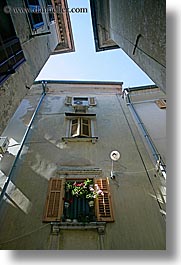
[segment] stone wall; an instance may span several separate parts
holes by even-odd
[[[52,33],[43,36],[31,37],[31,30],[27,16],[28,15],[24,12],[17,13],[13,11],[13,7],[24,8],[24,4],[22,0],[14,1],[10,0],[6,2],[11,8],[11,15],[17,37],[19,38],[24,54],[26,61],[22,64],[16,70],[15,74],[11,75],[0,87],[0,135],[7,125],[8,121],[12,116],[19,104],[23,98],[27,93],[33,82],[38,75],[44,65],[49,57],[51,53],[55,48],[58,42],[57,39],[55,25],[54,23],[50,24],[50,29],[48,30],[46,24],[42,30],[43,31],[49,31]]]

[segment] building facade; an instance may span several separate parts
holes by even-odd
[[[9,127],[2,134],[9,137],[10,143],[7,151],[0,161],[1,179],[10,179],[9,184],[1,197],[0,218],[0,249],[36,249],[83,250],[166,250],[166,244],[165,201],[160,192],[163,183],[155,162],[145,143],[131,111],[122,89],[123,83],[119,82],[47,81],[42,83],[38,81],[33,85],[17,110]],[[20,133],[12,135],[14,124],[23,131],[22,139],[25,131],[29,130],[21,149]],[[92,200],[94,205],[89,206],[92,189],[101,194]],[[159,89],[155,95],[156,100],[160,94]],[[3,193],[4,186],[1,181],[1,189]],[[89,189],[85,192],[88,183],[90,184]],[[119,154],[118,159],[112,159]],[[31,119],[35,110],[36,115]],[[10,156],[12,161],[10,166]]]
[[[146,73],[152,81],[166,93],[166,1],[164,0],[157,1],[151,0],[126,1],[107,0],[103,1],[99,0],[90,0],[91,13],[92,17],[92,21],[95,43],[96,51],[102,51],[119,47]]]
[[[74,51],[74,46],[69,15],[67,12],[56,12],[58,7],[67,8],[67,1],[65,0],[58,1],[40,0],[33,1],[29,0],[18,0],[20,1],[2,0],[0,6],[0,89],[0,134],[6,126],[8,121],[11,117],[30,87],[51,54],[61,53]]]
[[[151,153],[154,161],[161,159],[164,165],[166,165],[166,106],[166,94],[155,85],[151,85],[149,86],[145,86],[129,88],[126,88],[124,97],[127,103],[128,107],[133,115],[137,124],[141,124],[140,131],[150,147]],[[150,139],[150,144],[149,142]]]

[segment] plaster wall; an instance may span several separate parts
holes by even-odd
[[[97,25],[98,31],[98,35],[100,39],[107,33],[110,39],[116,43],[150,78],[153,82],[165,92],[166,92],[166,1],[164,0],[157,1],[153,0],[148,0],[144,1],[140,0],[134,1],[135,0],[124,1],[110,0],[102,4],[102,1],[96,1]],[[107,4],[110,7],[107,9]]]
[[[110,33],[112,38],[134,61],[155,83],[159,87],[166,92],[166,1],[162,0],[162,1],[149,0],[145,1],[140,0],[138,1],[122,1],[110,0]],[[139,33],[142,36],[138,39],[137,48],[135,46]],[[136,52],[133,55],[134,47]]]
[[[80,85],[48,84],[48,92],[45,97],[34,122],[25,144],[24,151],[14,170],[12,182],[15,186],[28,200],[26,209],[5,199],[0,210],[1,217],[0,222],[0,249],[51,249],[76,249],[91,249],[124,250],[148,249],[165,250],[165,221],[160,211],[160,207],[155,196],[161,184],[155,174],[154,167],[130,112],[122,98],[120,88],[113,86],[89,86]],[[102,177],[109,177],[111,168],[110,152],[117,149],[121,155],[121,159],[114,163],[114,169],[116,173],[116,180],[110,180],[114,217],[115,222],[106,224],[105,234],[100,237],[95,230],[86,232],[85,230],[74,231],[70,230],[62,230],[59,235],[52,238],[50,224],[43,224],[42,219],[49,179],[54,176],[66,177],[66,175],[59,175],[62,169],[72,170],[77,169],[81,170],[98,168],[102,170]],[[67,125],[64,112],[71,111],[71,107],[64,105],[66,95],[96,96],[97,106],[89,109],[89,113],[96,113],[95,134],[99,140],[94,144],[90,142],[73,142],[63,143],[62,138],[65,134]],[[31,89],[28,100],[41,94],[41,85],[36,85]],[[24,124],[27,113],[18,122]],[[9,195],[13,202],[13,197],[10,191]],[[20,237],[14,240],[9,239]]]
[[[144,125],[152,140],[162,158],[166,165],[166,148],[167,144],[166,135],[166,108],[164,109],[160,109],[156,103],[156,100],[161,99],[166,99],[165,94],[160,90],[155,89],[151,91],[135,91],[130,93],[130,97],[135,109]],[[135,118],[136,124],[137,122]],[[151,156],[153,156],[152,153]],[[134,113],[133,116],[134,118]]]

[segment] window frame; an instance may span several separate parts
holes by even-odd
[[[90,137],[92,136],[91,131],[91,122],[89,118],[79,117],[77,118],[75,118],[71,119],[70,124],[70,131],[69,133],[70,137]],[[75,134],[73,134],[73,127],[75,127],[75,124],[77,124],[77,130],[76,128],[77,133]],[[87,128],[88,133],[86,135],[85,129],[84,131],[84,126],[88,127]],[[77,120],[77,122],[78,123],[73,124],[73,120],[74,121]],[[86,120],[87,122],[87,124],[83,121]]]
[[[95,123],[96,114],[81,114],[69,113],[65,113],[67,124],[66,132],[66,136],[61,139],[66,143],[72,141],[80,141],[84,142],[86,141],[90,141],[93,143],[94,143],[99,139],[97,138],[99,137],[95,136],[95,128],[94,121]],[[72,134],[72,122],[73,120],[77,120],[78,122],[77,121],[78,132],[73,137]],[[83,128],[86,124],[82,123],[83,120],[87,120],[88,122],[88,134],[86,134]]]
[[[28,15],[32,29],[32,30],[36,30],[44,25],[44,23],[43,16],[41,12],[35,13],[37,12],[28,12]],[[41,10],[41,5],[39,0],[35,0],[38,2],[36,5],[30,3],[31,0],[26,0],[25,2],[28,9],[33,11],[34,10]],[[40,16],[42,21],[38,23],[36,23],[34,17],[36,14],[39,18]]]
[[[65,178],[65,182],[64,182],[66,185],[66,182],[74,182],[76,181],[77,183],[82,182],[87,179],[87,178],[83,177],[79,177],[77,178]],[[95,216],[97,212],[96,211],[96,206],[95,199],[91,199],[91,201],[94,201],[94,205],[89,211],[89,215],[92,211],[93,217],[94,215],[93,219],[95,219],[94,221],[96,221],[95,217],[97,216]],[[65,202],[64,200],[63,214],[62,222],[66,222],[67,217],[64,213],[66,214],[66,211]],[[87,207],[85,205],[84,207],[87,208],[88,208],[88,205],[89,200],[85,198],[81,200],[85,202],[83,203],[86,204],[87,204]],[[80,223],[83,221],[78,221],[79,219],[78,215],[77,218],[72,218],[72,221],[76,219],[78,223]],[[73,215],[75,217],[74,209],[71,209],[70,215]],[[72,196],[73,200],[74,200],[78,201],[77,200],[76,196]],[[89,179],[93,180],[93,184],[95,184],[94,182],[94,178],[92,177],[89,178]],[[66,194],[66,189],[65,187],[65,193],[63,194]],[[82,211],[83,207],[80,210],[80,212]],[[65,197],[62,199],[66,199],[66,197]],[[71,203],[76,203],[75,201]],[[70,204],[69,208],[71,206]],[[91,220],[92,223],[93,220]],[[78,199],[80,200],[82,199]],[[77,212],[78,214],[78,211]],[[85,219],[85,216],[84,217]]]
[[[54,12],[52,2],[51,0],[45,0],[46,4],[46,7],[48,11],[48,16],[50,23],[54,22],[55,20],[54,14],[53,10]]]
[[[10,15],[4,12],[1,16],[0,22],[1,22],[0,43],[0,85],[2,85],[11,75],[15,73],[15,71],[22,63],[26,61],[19,39],[16,35],[12,19]],[[7,4],[7,1],[2,1],[0,5],[0,9],[2,9],[2,11]],[[4,25],[5,23],[6,27],[4,29]],[[2,34],[5,33],[7,34]]]
[[[96,97],[92,96],[83,96],[85,97],[81,96],[66,96],[65,100],[65,104],[68,106],[74,106],[75,104],[74,102],[77,98],[80,99],[78,98],[87,99],[89,100],[84,100],[87,101],[88,104],[84,104],[87,105],[89,107],[93,107],[97,105]]]

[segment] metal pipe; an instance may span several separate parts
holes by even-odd
[[[24,144],[29,132],[35,117],[46,94],[45,89],[46,91],[46,84],[43,80],[42,83],[43,90],[42,95],[34,112],[31,119],[29,124],[24,135],[20,145],[20,149],[19,149],[15,159],[13,163],[13,164],[6,181],[3,187],[2,191],[0,195],[0,205],[2,201],[5,194],[10,181],[11,181],[13,171],[17,161],[18,161],[20,155],[23,148]]]
[[[156,163],[158,162],[156,161],[160,161],[163,166],[164,164],[164,162],[162,160],[160,155],[151,138],[147,130],[144,125],[144,124],[138,114],[132,102],[131,101],[129,94],[128,92],[126,96],[127,100],[127,106],[128,104],[131,108],[137,120],[138,124],[141,129],[146,140],[151,150],[151,151]]]

